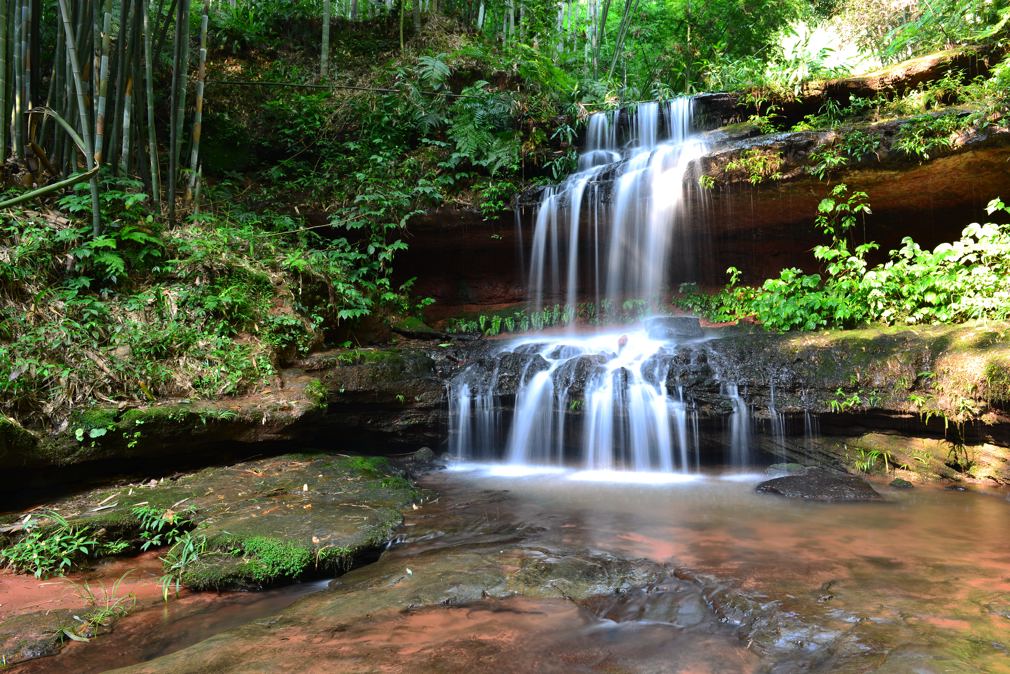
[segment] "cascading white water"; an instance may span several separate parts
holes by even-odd
[[[589,120],[585,148],[579,159],[579,170],[559,185],[544,189],[534,228],[527,277],[533,311],[539,311],[548,300],[574,307],[579,296],[592,297],[598,307],[604,298],[616,307],[626,298],[660,299],[672,259],[682,268],[692,263],[695,251],[684,245],[672,246],[676,240],[684,243],[683,229],[687,221],[685,207],[689,191],[697,188],[695,181],[687,180],[692,163],[704,154],[707,146],[701,134],[691,133],[693,99],[685,97],[664,103],[643,103],[631,109],[593,115]],[[619,129],[628,128],[628,139],[619,147]]]
[[[670,385],[669,359],[675,355],[678,343],[699,342],[699,338],[652,338],[644,329],[626,333],[606,332],[585,336],[568,335],[560,338],[514,340],[495,355],[494,365],[472,365],[454,383],[450,391],[451,446],[454,456],[463,459],[488,458],[495,434],[502,446],[497,455],[514,464],[558,465],[570,462],[597,470],[629,469],[639,471],[687,472],[698,468],[699,442],[697,418],[692,405],[685,398],[682,385]],[[497,372],[501,363],[510,361],[516,372],[515,399],[508,435],[502,434],[495,406],[489,404],[498,389]]]
[[[576,333],[573,325],[564,336],[517,339],[502,347],[491,360],[469,366],[450,386],[450,447],[459,459],[504,458],[513,464],[574,464],[594,470],[689,471],[698,469],[700,445],[697,415],[683,388],[670,373],[670,359],[681,345],[705,338],[696,322],[685,324],[669,317],[626,332]],[[692,132],[692,99],[682,98],[664,103],[651,103],[590,117],[577,172],[559,185],[545,188],[537,213],[528,257],[528,289],[533,311],[560,301],[574,310],[580,297],[620,307],[625,298],[661,302],[671,268],[683,270],[697,255],[687,244],[689,190],[700,189],[691,177],[693,163],[707,151],[703,136]],[[749,461],[751,424],[748,405],[731,379],[723,377],[725,398],[732,404],[728,461],[739,466]],[[500,399],[514,396],[513,412],[500,412]]]

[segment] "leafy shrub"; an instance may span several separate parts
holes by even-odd
[[[175,545],[182,537],[185,532],[192,528],[193,524],[191,517],[195,509],[191,507],[183,511],[177,512],[170,509],[164,510],[151,506],[139,505],[133,507],[131,512],[140,524],[141,550],[169,545]]]
[[[0,558],[4,559],[9,567],[20,573],[32,573],[38,578],[45,578],[55,575],[62,575],[70,568],[94,552],[99,544],[91,535],[89,528],[70,525],[66,519],[54,512],[49,512],[45,517],[53,522],[53,526],[43,526],[39,520],[33,519],[26,524],[28,531],[24,537],[16,543],[0,551]]]
[[[878,246],[871,242],[852,246],[848,236],[861,217],[870,212],[865,193],[848,193],[846,185],[838,185],[820,205],[816,228],[831,238],[828,244],[815,247],[814,256],[824,264],[824,274],[805,274],[797,268],[783,269],[778,278],[767,280],[757,289],[737,285],[740,272],[731,267],[729,285],[717,294],[706,296],[689,286],[682,286],[679,304],[721,321],[752,318],[771,330],[810,330],[823,327],[848,327],[870,321],[913,324],[953,322],[984,318],[1003,320],[1010,318],[1010,225],[972,223],[963,230],[961,239],[927,251],[906,236],[900,249],[890,251],[885,263],[868,268],[865,256]],[[1010,208],[997,198],[987,206],[990,215],[998,211],[1010,213]]]
[[[897,134],[893,146],[907,155],[926,160],[930,158],[930,153],[940,149],[950,149],[953,145],[957,133],[967,128],[966,117],[956,113],[948,113],[939,116],[927,115],[919,116],[902,125]]]

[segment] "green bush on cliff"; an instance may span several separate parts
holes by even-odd
[[[816,227],[831,239],[828,244],[815,247],[814,256],[822,263],[823,274],[806,274],[795,268],[783,269],[779,276],[756,287],[738,285],[740,271],[731,267],[729,285],[714,295],[701,294],[695,287],[683,286],[679,304],[719,321],[753,319],[772,331],[807,330],[829,327],[852,327],[869,322],[914,324],[947,323],[985,318],[999,320],[1010,318],[1010,225],[973,223],[964,229],[960,240],[941,244],[931,251],[923,249],[908,236],[900,249],[890,251],[886,262],[870,267],[865,256],[878,246],[872,242],[855,245],[851,242],[851,231],[870,210],[865,192],[849,193],[846,185],[839,185],[820,204]],[[1010,208],[997,198],[987,206],[990,215],[999,211],[1010,214]]]

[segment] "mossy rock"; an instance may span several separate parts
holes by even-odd
[[[71,630],[75,629],[74,610],[46,610],[0,618],[0,669],[21,662],[54,654],[60,649],[65,640],[64,629]]]
[[[396,333],[408,337],[419,339],[439,339],[443,337],[441,333],[427,325],[420,319],[416,317],[406,317],[392,324],[391,329]]]
[[[171,479],[94,490],[36,510],[53,510],[101,542],[127,541],[129,550],[136,550],[141,542],[141,526],[132,509],[138,505],[174,512],[190,509],[185,517],[192,520],[191,540],[205,542],[198,562],[187,567],[181,581],[192,589],[252,589],[273,586],[310,577],[336,576],[379,555],[402,520],[401,509],[421,497],[413,485],[384,457],[296,454],[208,469]],[[169,551],[165,558],[174,559],[178,551]]]

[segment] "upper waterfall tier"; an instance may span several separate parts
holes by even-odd
[[[669,266],[674,263],[689,274],[699,253],[696,244],[684,235],[686,191],[698,188],[691,164],[706,153],[706,142],[693,128],[694,99],[684,97],[663,103],[653,102],[590,116],[585,145],[578,159],[578,170],[559,185],[545,188],[538,209],[526,268],[529,295],[534,308],[541,308],[546,301],[560,301],[574,307],[579,297],[592,296],[598,303],[605,299],[616,304],[627,298],[658,299],[664,290]],[[606,195],[596,180],[605,173],[609,176]]]

